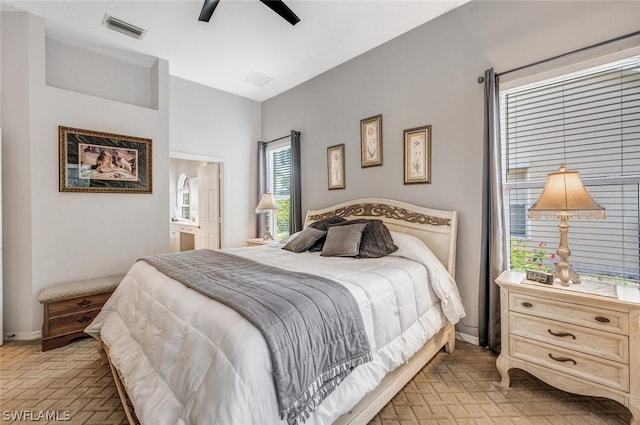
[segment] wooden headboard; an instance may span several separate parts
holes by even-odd
[[[457,211],[447,211],[431,209],[399,201],[380,198],[364,198],[342,203],[322,209],[307,211],[305,219],[305,227],[314,222],[332,216],[339,216],[348,219],[365,218],[382,220],[391,231],[399,232],[412,235],[422,240],[445,266],[451,275],[455,277],[456,244],[458,217]]]

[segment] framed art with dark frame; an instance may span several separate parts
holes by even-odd
[[[62,126],[59,126],[59,192],[100,192],[123,193],[152,193],[152,139],[108,133]]]
[[[428,125],[420,127],[404,130],[404,184],[426,184],[431,183],[431,125]]]
[[[345,145],[342,144],[327,147],[327,159],[328,181],[328,190],[345,189],[345,162],[344,153]]]
[[[361,120],[361,167],[363,168],[375,166],[380,166],[383,164],[382,151],[382,114],[378,115]]]

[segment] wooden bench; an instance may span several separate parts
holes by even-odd
[[[102,307],[125,276],[119,275],[93,279],[85,280],[54,285],[44,288],[39,292],[38,299],[44,306],[44,322],[42,332],[42,352],[63,346],[73,340],[87,335],[83,331],[93,320],[100,311]]]

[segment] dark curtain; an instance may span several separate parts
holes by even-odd
[[[257,179],[258,177],[257,186],[257,197],[255,205],[258,205],[263,194],[266,190],[267,181],[266,170],[266,151],[267,143],[259,141],[258,144],[258,166]],[[257,236],[260,237],[266,232],[264,214],[257,214]]]
[[[291,152],[290,197],[290,223],[289,230],[290,234],[302,230],[301,189],[301,167],[300,150],[301,132],[292,129],[291,134]],[[257,183],[258,195],[256,202],[256,206],[260,200],[262,195],[267,189],[266,149],[269,142],[258,141],[258,179]],[[257,214],[257,233],[259,237],[263,235],[265,231],[265,223],[263,214]]]
[[[293,130],[291,132],[291,169],[290,192],[290,225],[289,232],[292,234],[303,229],[301,206],[301,171],[300,148],[300,140],[301,132]]]
[[[501,325],[500,316],[500,292],[495,280],[506,267],[505,255],[504,222],[502,203],[502,182],[499,107],[498,80],[492,68],[485,72],[484,128],[482,209],[481,262],[480,276],[478,332],[480,346],[489,347],[494,353],[499,353],[501,346],[500,329]]]

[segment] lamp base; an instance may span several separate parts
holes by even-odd
[[[581,284],[581,279],[578,273],[574,271],[571,264],[565,261],[560,261],[555,263],[556,267],[549,271],[549,273],[553,274],[555,278],[559,279],[563,286],[569,286],[570,282],[574,284]]]
[[[265,240],[270,240],[268,241],[274,240],[274,238],[272,234],[268,231],[267,230],[264,234],[262,239]]]
[[[265,215],[265,232],[263,236],[263,240],[267,241],[271,241],[275,239],[274,238],[270,231],[270,222],[271,224],[270,214],[268,210]]]
[[[581,280],[579,274],[573,270],[572,265],[568,262],[568,258],[571,254],[571,250],[569,249],[567,236],[569,227],[568,222],[569,215],[560,215],[561,222],[558,226],[560,231],[560,243],[557,250],[557,254],[561,260],[555,263],[556,267],[549,271],[554,275],[554,277],[559,279],[563,286],[569,286],[570,281],[575,284],[580,284]]]

